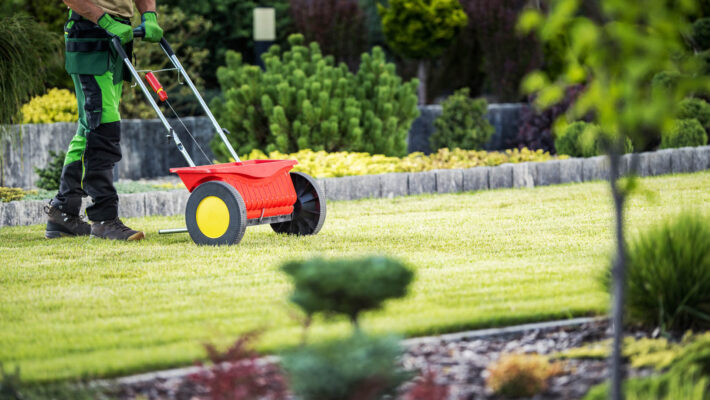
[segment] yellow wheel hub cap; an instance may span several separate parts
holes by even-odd
[[[225,202],[221,199],[215,196],[207,196],[199,204],[196,211],[196,222],[200,231],[206,236],[213,239],[219,238],[225,234],[229,226],[230,220],[230,216],[228,208]]]

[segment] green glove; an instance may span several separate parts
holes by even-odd
[[[157,22],[157,13],[149,11],[142,14],[141,19],[142,23],[138,26],[144,29],[145,33],[144,40],[151,42],[159,42],[163,35],[163,31],[160,27]]]
[[[105,12],[98,20],[98,25],[102,28],[106,30],[111,36],[119,37],[122,44],[128,43],[133,40],[133,34],[131,26],[118,22]]]

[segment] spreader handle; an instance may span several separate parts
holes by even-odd
[[[178,149],[191,167],[196,166],[177,135],[156,103],[145,84],[132,64],[118,37],[114,37],[111,42],[114,48],[123,61],[138,85],[140,86],[145,96],[174,141]]]

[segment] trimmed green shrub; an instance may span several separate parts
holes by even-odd
[[[600,135],[598,126],[594,124],[581,121],[577,121],[566,126],[562,133],[555,138],[555,146],[558,154],[563,154],[575,157],[591,157],[607,153],[604,138]],[[625,138],[625,153],[633,151],[633,147],[629,138]]]
[[[486,99],[473,99],[469,97],[469,88],[464,88],[457,91],[446,99],[442,104],[442,114],[436,119],[434,124],[436,129],[430,138],[431,150],[436,150],[440,148],[480,149],[490,138],[496,129],[486,120],[487,106]]]
[[[706,50],[710,49],[710,18],[700,18],[693,23],[692,38],[697,50]]]
[[[289,36],[290,50],[282,52],[279,46],[272,46],[263,58],[267,70],[244,64],[239,54],[230,51],[227,56],[227,66],[217,70],[224,97],[213,102],[215,111],[225,127],[231,131],[230,141],[240,155],[256,150],[291,152],[309,148],[314,150],[337,151],[347,150],[392,155],[406,154],[406,139],[410,125],[418,115],[415,92],[418,81],[404,82],[397,76],[394,65],[386,62],[384,52],[376,46],[370,54],[363,54],[360,67],[356,74],[350,73],[344,63],[335,67],[332,56],[323,57],[316,42],[306,48],[302,35]],[[220,159],[226,159],[230,156],[220,140],[214,140],[211,147]]]
[[[397,360],[401,355],[402,351],[397,337],[374,338],[358,333],[347,339],[303,347],[282,356],[282,365],[289,379],[289,387],[298,398],[305,399],[332,400],[352,399],[367,400],[380,399],[387,395],[393,395],[400,384],[407,380],[408,376],[397,364]]]
[[[347,315],[356,327],[358,318],[361,312],[380,308],[386,300],[406,296],[407,288],[413,277],[413,272],[403,264],[398,261],[383,257],[368,257],[359,259],[344,259],[328,260],[316,258],[305,261],[297,261],[284,264],[281,269],[292,278],[295,287],[289,299],[301,308],[309,317],[318,312],[329,314],[341,313]]]
[[[708,138],[707,134],[701,124],[697,119],[693,118],[694,119],[683,119],[675,120],[671,129],[663,131],[661,135],[661,143],[660,148],[664,149],[669,148],[689,147],[702,146],[707,144]]]
[[[628,285],[626,304],[626,312],[629,322],[649,327],[658,327],[670,331],[682,331],[696,328],[705,329],[710,327],[710,222],[707,218],[691,213],[684,213],[650,229],[628,243],[626,281]],[[611,290],[611,269],[604,274],[602,280],[607,288]]]
[[[654,90],[668,90],[674,87],[677,83],[681,76],[680,72],[674,71],[661,71],[653,76],[652,81],[652,86]]]
[[[679,111],[677,115],[677,119],[697,119],[706,131],[707,132],[710,127],[710,105],[704,100],[697,98],[686,98],[681,101],[679,105]]]
[[[49,150],[49,160],[48,165],[44,168],[34,168],[40,179],[36,182],[37,187],[47,190],[58,190],[66,153],[62,151],[56,152]]]

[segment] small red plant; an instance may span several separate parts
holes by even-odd
[[[441,385],[436,382],[437,374],[430,370],[425,373],[416,379],[415,383],[404,395],[403,400],[447,400],[449,393],[449,387],[445,385]]]
[[[271,400],[287,399],[287,386],[279,367],[273,363],[260,359],[258,355],[250,346],[259,334],[253,331],[240,336],[236,342],[224,352],[220,352],[213,344],[205,344],[207,355],[212,364],[211,366],[198,373],[191,375],[190,379],[194,382],[205,387],[207,394],[203,399],[207,400],[254,400],[258,399]],[[205,367],[202,363],[198,361],[197,366]]]

